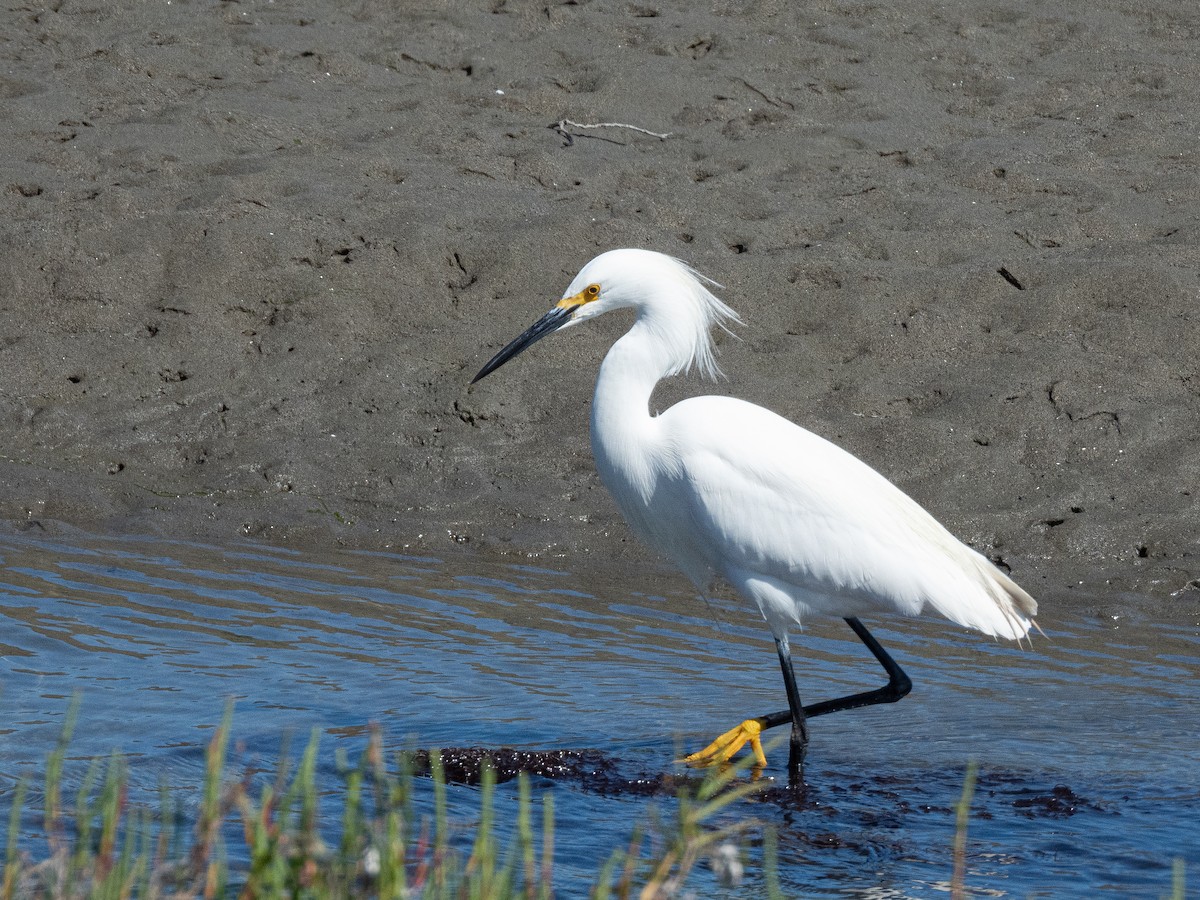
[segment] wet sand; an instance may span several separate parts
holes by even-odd
[[[640,245],[680,256],[720,283],[747,326],[720,346],[728,382],[664,384],[655,403],[713,389],[765,404],[864,457],[1044,600],[1101,604],[1095,611],[1197,621],[1198,536],[1200,381],[1197,359],[1200,18],[1173,2],[938,4],[698,4],[683,2],[345,4],[333,3],[62,3],[2,11],[0,291],[0,517],[18,528],[147,532],[214,540],[507,554],[600,573],[617,560],[666,578],[667,566],[635,545],[593,472],[586,431],[596,364],[627,322],[615,316],[544,343],[472,390],[466,384],[492,353],[549,307],[581,264],[605,248]],[[551,129],[558,121],[631,123],[665,138],[626,129]]]

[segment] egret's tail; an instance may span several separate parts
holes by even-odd
[[[1035,624],[1033,618],[1037,610],[1037,601],[1015,582],[979,553],[966,547],[972,565],[963,572],[967,584],[962,587],[967,590],[973,590],[979,602],[941,605],[935,598],[931,604],[943,615],[951,620],[989,635],[1017,640],[1024,638]]]

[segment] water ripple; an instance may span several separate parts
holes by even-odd
[[[83,692],[83,713],[71,754],[84,759],[120,748],[137,758],[134,787],[152,793],[163,776],[198,782],[204,745],[227,697],[236,699],[236,732],[247,757],[270,763],[284,734],[324,730],[329,746],[360,747],[366,722],[379,721],[392,745],[593,748],[648,778],[673,769],[675,755],[746,717],[785,706],[769,633],[735,601],[702,604],[685,591],[665,596],[642,594],[637,571],[607,572],[601,584],[582,584],[568,572],[461,556],[447,559],[355,552],[322,558],[254,545],[222,548],[163,541],[80,537],[78,541],[0,538],[0,705],[0,796],[21,771],[37,771],[57,736],[72,693]],[[871,627],[913,677],[916,689],[903,703],[816,719],[809,768],[810,802],[800,807],[763,797],[752,813],[778,827],[783,881],[790,893],[808,896],[941,897],[947,885],[955,803],[969,757],[982,764],[972,826],[971,884],[996,896],[1077,895],[1091,889],[1154,896],[1168,888],[1171,858],[1182,855],[1199,872],[1200,802],[1200,630],[1145,622],[1109,623],[1048,616],[1031,648],[995,643],[939,622],[885,621]],[[593,795],[579,785],[556,785],[563,871],[584,880],[645,811],[646,797]],[[802,689],[809,701],[875,686],[882,677],[864,649],[837,620],[813,623],[793,641]]]

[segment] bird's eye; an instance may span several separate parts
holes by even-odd
[[[599,296],[600,290],[600,286],[597,284],[591,284],[585,289],[585,293],[588,300],[594,300]]]

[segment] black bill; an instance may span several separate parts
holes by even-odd
[[[471,384],[474,384],[535,343],[543,337],[562,327],[570,321],[574,310],[555,306],[523,333],[498,352],[480,371],[472,380]]]

